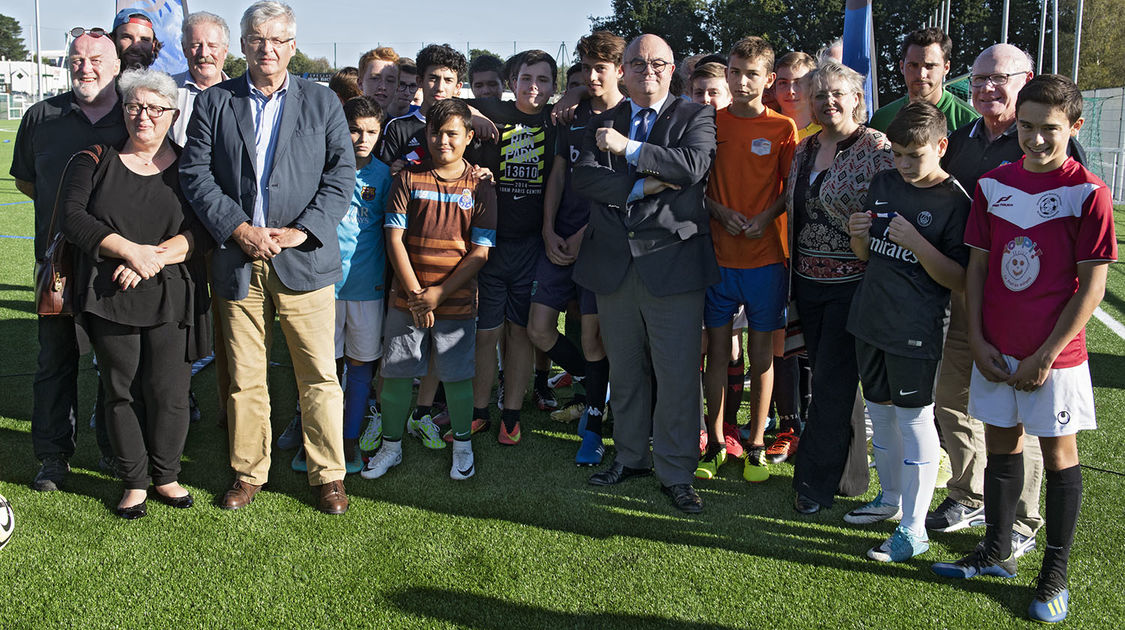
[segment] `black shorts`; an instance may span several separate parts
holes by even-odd
[[[531,302],[542,304],[560,312],[565,312],[570,301],[577,299],[581,315],[590,315],[597,314],[596,297],[594,293],[576,284],[573,279],[573,266],[558,266],[550,260],[542,249],[537,263],[531,297]]]
[[[490,250],[487,262],[478,274],[478,307],[477,330],[489,330],[499,327],[506,320],[523,327],[527,327],[536,264],[543,249],[542,238],[538,235],[528,237],[512,238],[498,238],[495,246]]]
[[[888,353],[864,341],[856,339],[856,356],[864,399],[880,404],[889,400],[897,407],[916,408],[927,406],[933,403],[936,377],[941,360],[905,357]]]

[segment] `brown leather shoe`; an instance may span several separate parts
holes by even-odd
[[[236,480],[231,489],[226,492],[219,505],[223,509],[232,510],[236,510],[246,506],[253,501],[257,493],[261,490],[262,486],[253,484],[240,480]]]
[[[343,481],[334,481],[317,487],[319,497],[317,504],[317,508],[323,513],[336,515],[343,514],[347,511],[349,504],[349,500],[345,492]]]

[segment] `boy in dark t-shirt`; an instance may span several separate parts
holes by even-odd
[[[572,281],[572,269],[590,216],[590,201],[576,191],[571,184],[571,167],[576,160],[585,136],[587,123],[592,116],[615,107],[624,97],[618,86],[622,73],[622,60],[625,42],[622,38],[606,31],[597,31],[580,39],[576,47],[581,59],[580,72],[590,97],[579,105],[574,120],[559,128],[555,159],[551,167],[544,196],[542,232],[544,245],[536,265],[528,332],[534,344],[556,363],[573,375],[585,377],[587,403],[573,403],[551,413],[552,420],[567,422],[577,420],[585,414],[585,422],[580,422],[579,432],[582,442],[575,459],[577,465],[593,466],[600,464],[603,454],[601,422],[605,407],[609,365],[599,334],[595,294]],[[558,317],[572,300],[577,300],[581,315],[582,349],[557,331]]]
[[[428,111],[439,101],[459,96],[462,84],[461,77],[466,73],[467,63],[464,55],[448,46],[434,44],[426,47],[418,53],[417,65],[423,98],[422,104],[418,110],[392,120],[386,125],[378,151],[379,159],[392,167],[392,175],[396,174],[403,166],[397,163],[421,164],[428,155],[426,123]],[[470,144],[466,158],[475,163]]]
[[[474,381],[474,418],[486,413],[496,363],[491,355],[504,325],[508,321],[504,358],[504,395],[501,426],[498,439],[501,444],[514,445],[520,442],[519,415],[532,367],[532,348],[526,329],[536,262],[542,249],[543,197],[554,154],[556,131],[544,106],[554,91],[557,69],[554,59],[544,51],[531,50],[521,53],[515,84],[516,101],[472,100],[468,102],[496,125],[499,137],[497,143],[483,146],[482,165],[490,168],[496,180],[498,202],[496,247],[479,276],[479,303],[476,375]]]
[[[934,384],[943,345],[951,290],[962,290],[968,253],[962,238],[970,201],[966,192],[940,166],[939,161],[947,146],[945,115],[926,101],[904,106],[887,128],[897,169],[880,171],[872,180],[864,212],[853,214],[848,221],[852,251],[868,265],[852,301],[847,330],[854,335],[863,393],[872,420],[874,457],[882,491],[873,501],[846,514],[845,521],[860,525],[901,517],[901,523],[887,540],[866,552],[871,560],[899,563],[929,550],[924,522],[938,473],[939,444],[934,419]]]

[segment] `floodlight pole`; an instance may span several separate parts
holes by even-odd
[[[1057,74],[1058,72],[1058,0],[1052,0],[1052,10],[1053,14],[1052,27],[1052,73]]]
[[[36,98],[37,102],[42,100],[41,46],[40,23],[39,0],[35,0],[35,19],[36,61]]]
[[[1084,0],[1077,0],[1077,15],[1075,33],[1074,53],[1072,67],[1072,80],[1077,83],[1080,54],[1080,47],[1082,31],[1082,24],[1084,9]]]
[[[1008,43],[1008,36],[1009,16],[1010,0],[1004,0],[1003,5],[1002,13],[1001,36],[1001,43]]]
[[[1043,60],[1045,44],[1046,19],[1047,15],[1047,0],[1041,0],[1041,15],[1038,53],[1036,66],[1036,74],[1042,74]]]

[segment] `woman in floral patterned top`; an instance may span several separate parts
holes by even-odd
[[[845,328],[852,297],[865,266],[851,251],[847,226],[850,214],[863,210],[870,181],[877,172],[894,167],[889,142],[881,132],[866,127],[862,77],[849,68],[830,61],[822,63],[809,77],[813,118],[823,130],[805,139],[797,148],[787,187],[791,225],[793,289],[812,366],[812,401],[795,462],[796,509],[806,515],[831,506],[844,469],[853,432],[851,418],[858,382],[854,339]]]

